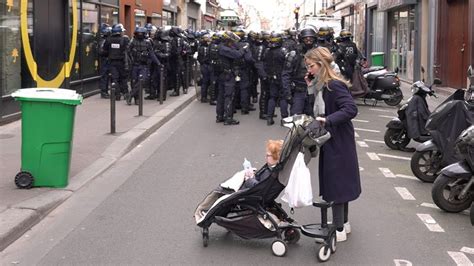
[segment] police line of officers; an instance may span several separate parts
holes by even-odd
[[[216,122],[226,125],[236,125],[240,122],[234,118],[235,109],[240,109],[243,116],[255,110],[254,103],[258,102],[260,119],[266,120],[269,126],[274,124],[275,108],[279,105],[282,118],[297,114],[312,115],[314,96],[308,92],[304,78],[307,73],[304,56],[307,51],[318,46],[326,47],[333,53],[335,61],[334,67],[340,69],[341,74],[350,81],[356,61],[363,58],[352,40],[352,34],[346,30],[342,30],[338,38],[334,38],[334,31],[328,27],[315,28],[309,27],[298,32],[290,29],[282,32],[257,32],[251,31],[247,34],[243,29],[216,32],[204,31],[199,32],[185,31],[178,27],[172,27],[168,29],[156,28],[150,24],[136,29],[132,41],[124,34],[125,30],[122,24],[117,24],[111,27],[105,24],[101,28],[102,37],[99,46],[99,54],[101,61],[101,77],[100,88],[102,98],[109,98],[108,87],[109,79],[118,86],[120,92],[115,95],[118,101],[123,95],[128,105],[138,102],[138,91],[145,83],[149,94],[145,99],[157,99],[161,93],[162,99],[166,100],[167,91],[172,90],[170,96],[179,96],[181,87],[185,94],[191,83],[200,81],[201,89],[201,102],[216,106]],[[128,89],[128,79],[130,75],[131,90]],[[260,81],[260,94],[256,89]],[[196,74],[199,64],[200,75]]]

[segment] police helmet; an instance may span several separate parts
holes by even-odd
[[[318,40],[322,41],[325,40],[329,39],[331,35],[331,30],[330,28],[326,26],[323,26],[319,28],[317,35]]]
[[[202,41],[206,43],[210,43],[211,41],[211,36],[208,34],[204,34],[201,39],[202,39]]]
[[[313,27],[308,27],[306,28],[305,28],[301,30],[299,35],[300,39],[302,39],[306,37],[311,37],[316,38],[316,34],[317,34]]]
[[[346,40],[350,40],[353,37],[351,32],[350,31],[346,29],[342,29],[339,35],[340,40],[342,41]]]
[[[289,35],[293,37],[297,35],[297,30],[295,28],[291,28],[290,30],[289,28]]]
[[[282,34],[280,33],[275,32],[271,34],[268,43],[269,41],[269,47],[281,47],[283,41]]]
[[[238,42],[240,41],[240,37],[233,32],[231,31],[225,31],[222,35],[223,40],[233,42]]]
[[[114,25],[113,24],[112,31],[111,29],[113,35],[114,34],[118,34],[122,33],[126,31],[123,25],[124,24],[119,23]]]
[[[180,35],[181,31],[180,31],[181,29],[180,28],[176,26],[172,26],[170,30],[170,36],[172,37],[176,37]]]
[[[171,41],[170,32],[170,31],[168,28],[167,30],[163,30],[160,35],[160,39],[164,41]]]
[[[147,31],[145,27],[138,27],[135,29],[134,36],[138,39],[144,39],[147,33]]]
[[[268,40],[270,37],[271,33],[268,31],[265,30],[261,32],[263,41],[268,41]]]
[[[112,27],[109,26],[109,24],[104,23],[101,25],[100,32],[103,35],[109,35],[112,31]]]
[[[246,38],[245,37],[246,33],[245,32],[242,28],[238,28],[233,31],[240,39]]]

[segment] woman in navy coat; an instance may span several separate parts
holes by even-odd
[[[331,139],[322,146],[320,150],[319,171],[320,193],[325,201],[334,201],[333,212],[333,222],[337,228],[336,236],[338,241],[343,241],[347,239],[347,235],[350,231],[350,226],[348,222],[348,202],[357,199],[361,192],[361,187],[357,154],[354,135],[354,129],[351,119],[357,115],[357,108],[349,91],[345,80],[337,73],[333,69],[331,65],[333,58],[328,49],[323,47],[319,47],[306,52],[305,61],[308,71],[306,78],[309,91],[315,93],[315,104],[314,108],[315,120],[320,122],[331,134]]]

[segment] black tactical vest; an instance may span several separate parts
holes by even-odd
[[[110,45],[109,49],[108,58],[112,60],[123,60],[125,57],[126,46],[125,37],[121,36],[111,36],[109,40],[110,41]]]

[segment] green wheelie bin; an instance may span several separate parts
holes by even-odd
[[[384,66],[384,57],[385,53],[383,52],[372,52],[371,55],[371,65],[374,66]]]
[[[52,88],[33,88],[29,89],[22,89],[15,91],[12,95],[16,100],[20,101],[22,116],[22,130],[21,166],[21,170],[15,177],[15,183],[18,188],[27,189],[33,187],[66,187],[68,184],[68,178],[71,156],[73,131],[76,106],[81,104],[83,99],[81,95],[72,90]]]

